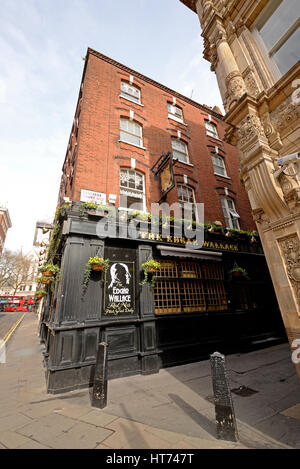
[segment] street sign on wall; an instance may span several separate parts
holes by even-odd
[[[81,192],[81,196],[80,201],[83,202],[89,202],[97,204],[106,204],[106,195],[107,194],[94,191],[86,190],[82,189]]]

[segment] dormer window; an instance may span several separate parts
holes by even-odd
[[[141,93],[139,88],[124,81],[121,81],[121,91],[120,95],[124,98],[134,102],[138,104],[141,104]]]
[[[182,109],[175,105],[168,103],[168,118],[170,118],[183,123],[183,113]]]

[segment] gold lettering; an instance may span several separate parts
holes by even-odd
[[[173,237],[172,236],[168,236],[167,238],[167,242],[173,242]]]
[[[151,240],[155,240],[155,234],[151,233],[148,233],[148,239]]]
[[[146,239],[148,235],[148,232],[140,232],[140,236],[142,239]]]
[[[174,237],[174,243],[180,243],[180,238],[176,237]]]
[[[161,234],[156,234],[156,240],[159,241],[163,241],[162,236]]]

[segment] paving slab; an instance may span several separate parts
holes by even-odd
[[[80,423],[76,423],[70,430],[60,434],[55,437],[51,438],[51,446],[56,449],[91,449],[95,448],[102,442],[108,438],[113,434],[113,431],[100,427],[96,427],[86,423],[82,422]]]
[[[117,419],[117,417],[113,415],[111,415],[101,411],[94,410],[84,415],[79,417],[79,420],[96,426],[99,427],[103,427]]]

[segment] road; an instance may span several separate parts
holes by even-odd
[[[13,327],[21,318],[24,314],[24,312],[0,312],[0,339],[4,340],[7,335],[9,332]]]

